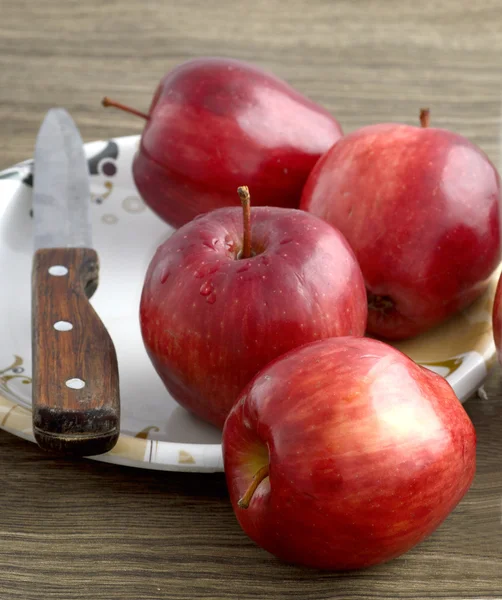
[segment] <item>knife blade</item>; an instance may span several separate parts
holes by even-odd
[[[34,221],[34,252],[32,268],[32,353],[33,366],[32,421],[35,440],[41,448],[59,453],[86,456],[105,453],[113,448],[119,436],[120,424],[120,407],[118,365],[114,344],[107,330],[89,301],[98,286],[99,258],[92,246],[91,224],[89,212],[90,196],[89,172],[80,133],[68,112],[60,107],[48,111],[37,136],[34,157],[33,215]]]

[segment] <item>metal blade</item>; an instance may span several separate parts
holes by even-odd
[[[35,249],[62,247],[92,247],[91,227],[89,214],[90,192],[89,171],[80,134],[74,122],[65,109],[53,108],[47,114],[38,133],[35,147],[33,205]]]

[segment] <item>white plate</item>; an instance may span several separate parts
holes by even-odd
[[[118,356],[121,388],[122,428],[118,443],[112,451],[94,459],[108,462],[152,469],[213,472],[222,470],[221,436],[218,430],[196,418],[177,405],[168,394],[153,368],[144,349],[139,329],[138,308],[143,279],[156,247],[172,233],[171,229],[151,212],[140,199],[132,178],[131,165],[139,140],[138,135],[86,144],[92,187],[91,212],[93,227],[93,241],[100,258],[100,286],[91,301],[114,340]],[[31,206],[31,161],[27,161],[0,173],[0,427],[16,435],[34,442],[31,424],[31,376],[30,279],[33,248]],[[418,338],[396,345],[414,359],[446,377],[462,401],[479,387],[496,357],[491,328],[491,309],[496,280],[494,276],[489,292],[471,307],[440,327]]]

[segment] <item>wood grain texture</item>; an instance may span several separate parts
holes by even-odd
[[[484,148],[496,165],[500,165],[502,20],[499,0],[423,2],[408,0],[245,0],[237,1],[167,0],[85,0],[20,0],[3,4],[0,25],[0,169],[32,155],[35,136],[46,110],[55,105],[65,106],[73,116],[85,140],[142,132],[141,120],[101,108],[100,99],[106,94],[146,111],[159,77],[182,60],[201,55],[220,55],[250,60],[276,73],[337,115],[347,133],[361,125],[387,120],[416,123],[420,106],[431,106],[432,124],[450,128],[467,136]],[[489,599],[502,598],[502,372],[498,366],[487,381],[488,399],[474,398],[465,403],[478,434],[478,470],[472,490],[436,533],[418,547],[393,562],[356,574],[317,573],[283,565],[258,548],[240,531],[229,504],[223,476],[149,472],[80,460],[55,459],[28,443],[0,431],[0,599],[108,600],[289,598],[294,599]]]
[[[89,301],[98,284],[98,255],[92,248],[43,248],[35,253],[32,272],[32,312],[33,334],[32,338],[33,392],[33,426],[35,438],[40,447],[49,451],[84,456],[88,456],[105,453],[113,448],[119,436],[120,418],[119,379],[116,353],[111,337]],[[70,323],[72,327],[70,331],[58,331],[53,325],[58,322]],[[65,383],[76,378],[85,384],[81,389],[73,389]],[[66,275],[54,275],[49,271],[54,267],[67,269]]]

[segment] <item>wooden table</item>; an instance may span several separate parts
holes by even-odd
[[[143,123],[123,113],[101,109],[100,100],[106,93],[140,109],[147,109],[155,85],[164,72],[185,59],[201,55],[225,55],[253,61],[272,70],[333,112],[348,132],[364,124],[387,120],[417,122],[419,106],[430,105],[434,124],[456,130],[481,145],[496,164],[500,164],[502,19],[499,0],[472,2],[453,0],[420,3],[412,0],[288,0],[219,1],[105,0],[20,0],[3,4],[0,19],[0,168],[31,156],[35,134],[48,107],[60,104],[73,114],[86,140],[141,132]],[[465,406],[478,432],[478,469],[474,485],[461,504],[431,538],[394,562],[355,574],[318,573],[285,566],[255,546],[239,529],[229,504],[223,476],[143,471],[92,462],[53,459],[31,444],[0,431],[0,599],[121,600],[224,598],[344,598],[477,599],[502,598],[502,412],[501,369],[496,367],[486,382],[487,398],[473,397]]]

